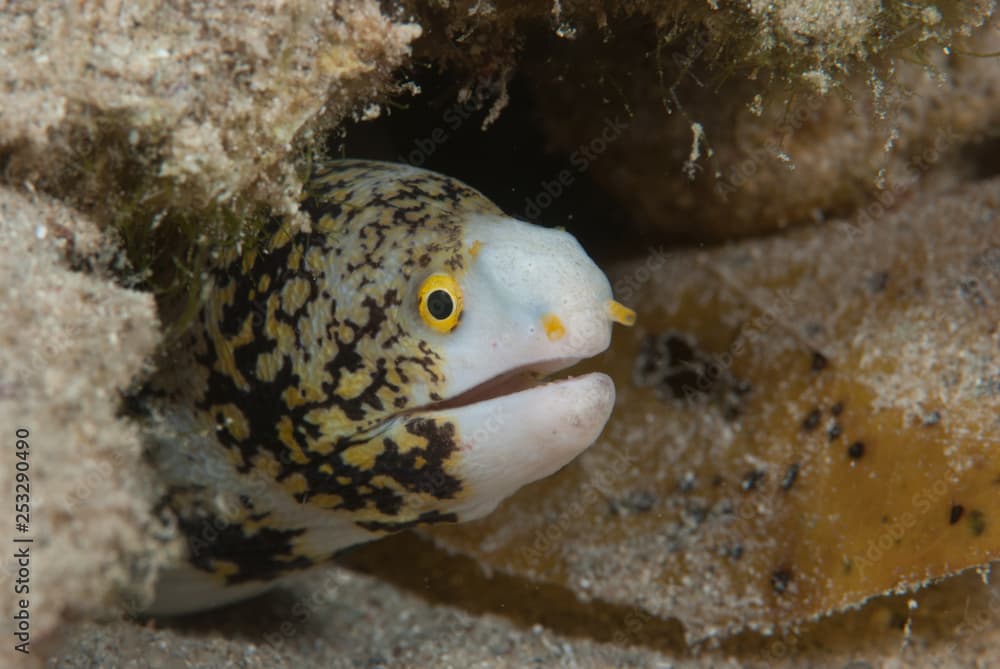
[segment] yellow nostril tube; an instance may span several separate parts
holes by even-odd
[[[557,341],[563,338],[566,333],[565,327],[559,317],[554,314],[546,314],[542,319],[542,323],[547,336],[550,341]]]
[[[627,326],[634,325],[636,318],[636,313],[631,309],[621,304],[614,300],[608,300],[607,305],[608,314],[611,320],[616,323]]]

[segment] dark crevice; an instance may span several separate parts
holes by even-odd
[[[963,153],[961,160],[968,168],[970,180],[985,180],[1000,175],[1000,129],[996,129],[996,136],[988,137],[979,143],[968,146]]]
[[[574,169],[569,155],[550,151],[533,98],[530,82],[516,74],[508,86],[509,103],[490,126],[482,129],[494,98],[484,93],[479,102],[459,103],[459,88],[454,77],[429,69],[419,69],[414,77],[422,92],[418,97],[402,99],[375,121],[350,122],[329,142],[330,155],[408,163],[462,180],[480,191],[511,216],[546,226],[562,226],[574,235],[593,257],[603,262],[630,255],[661,240],[643,238],[635,229],[627,210],[596,184],[589,172]],[[572,180],[568,184],[560,183],[560,174],[568,171]]]

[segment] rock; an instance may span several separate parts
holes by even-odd
[[[264,2],[231,3],[216,0],[189,6],[111,2],[85,3],[13,3],[0,26],[0,157],[8,180],[33,182],[60,197],[71,197],[105,224],[147,228],[153,215],[173,210],[203,211],[219,204],[247,213],[254,201],[265,200],[278,210],[293,210],[299,185],[289,156],[317,133],[340,120],[356,105],[376,97],[390,87],[393,69],[409,54],[409,43],[420,34],[419,26],[390,20],[372,0],[312,3],[293,8]]]
[[[652,237],[689,242],[718,241],[772,232],[796,224],[809,224],[846,215],[868,202],[955,184],[963,175],[997,168],[990,149],[991,128],[1000,120],[1000,70],[994,59],[969,54],[1000,50],[997,29],[991,24],[962,46],[926,57],[926,64],[897,59],[890,64],[865,64],[818,85],[802,71],[794,82],[719,75],[701,50],[694,57],[658,48],[659,35],[651,29],[580,37],[585,44],[559,44],[526,70],[532,80],[550,149],[571,156],[631,217],[635,224]],[[609,139],[605,130],[610,118],[623,129]],[[583,60],[571,56],[580,47],[596,56]]]
[[[151,294],[124,289],[108,279],[104,259],[109,250],[91,221],[57,202],[0,188],[0,430],[6,446],[0,459],[0,485],[9,499],[8,508],[0,517],[0,533],[8,544],[0,565],[0,585],[6,594],[0,601],[5,657],[10,657],[15,620],[21,598],[29,602],[31,648],[35,649],[69,617],[102,617],[119,611],[119,597],[138,597],[151,586],[156,566],[180,553],[154,511],[153,479],[144,465],[136,427],[117,416],[122,392],[140,372],[159,340],[159,324]],[[70,269],[70,256],[79,265],[91,264],[98,274],[84,274]],[[20,547],[28,549],[27,565],[18,563],[13,556]],[[15,492],[26,506],[15,515]],[[15,537],[32,539],[31,543],[10,543]],[[26,590],[14,592],[20,578]]]

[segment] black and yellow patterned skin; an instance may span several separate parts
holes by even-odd
[[[569,234],[513,221],[478,192],[448,177],[406,166],[366,161],[336,161],[317,166],[299,205],[312,222],[309,230],[296,229],[289,220],[275,220],[261,245],[245,250],[225,249],[208,272],[201,310],[175,359],[155,379],[161,422],[150,455],[168,487],[165,499],[187,540],[190,570],[161,589],[180,588],[191,579],[224,589],[269,582],[328,560],[345,547],[415,526],[480,517],[520,486],[554,471],[595,439],[613,406],[613,386],[604,374],[536,389],[538,397],[516,393],[534,385],[534,380],[471,397],[466,392],[518,370],[553,371],[605,349],[610,337],[610,322],[629,310],[613,302],[607,280]],[[425,285],[434,277],[455,286],[453,319],[434,323],[428,321]],[[506,434],[479,428],[505,409],[531,415],[506,418]],[[554,439],[550,454],[535,444],[564,424],[567,437]],[[462,285],[478,302],[461,310]],[[167,612],[187,608],[183,601],[164,608]],[[192,598],[204,587],[191,585]]]
[[[454,423],[405,417],[406,408],[441,400],[444,378],[435,344],[413,329],[399,311],[410,298],[412,274],[438,268],[461,274],[473,250],[462,247],[462,216],[472,213],[502,213],[479,193],[447,177],[390,164],[340,160],[318,169],[300,206],[312,219],[312,230],[295,232],[288,221],[278,221],[264,246],[248,252],[226,251],[211,273],[211,286],[190,340],[193,357],[205,376],[193,403],[202,419],[216,427],[216,435],[237,473],[265,476],[297,503],[325,510],[349,511],[358,527],[377,533],[396,531],[417,525],[457,520],[454,515],[437,511],[434,501],[463,495],[463,485],[448,466],[459,445]],[[249,578],[271,578],[331,557],[302,550],[293,540],[306,530],[271,526],[268,507],[246,495],[234,517],[226,519],[190,501],[199,497],[181,488],[170,502],[192,542],[192,563],[236,583]]]

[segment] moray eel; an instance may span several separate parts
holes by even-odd
[[[226,250],[209,269],[200,313],[174,360],[155,380],[162,424],[150,453],[166,484],[165,498],[188,542],[188,563],[160,575],[150,614],[175,614],[217,606],[256,594],[281,578],[327,561],[347,547],[412,527],[480,518],[523,485],[555,472],[596,440],[612,410],[616,391],[610,378],[602,372],[545,382],[541,378],[607,349],[613,322],[632,324],[635,313],[614,300],[608,280],[569,233],[511,219],[477,191],[451,178],[409,166],[366,161],[332,161],[316,167],[299,206],[311,218],[311,230],[297,230],[290,220],[274,220],[265,244],[245,251]]]

